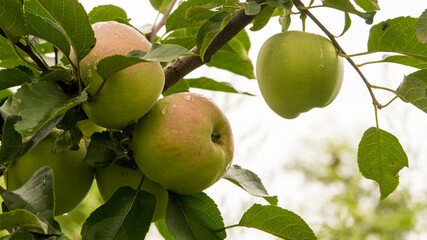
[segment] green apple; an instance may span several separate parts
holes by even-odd
[[[341,87],[343,79],[343,65],[342,60],[338,55],[335,47],[329,40],[319,35],[304,32],[294,31],[286,31],[272,36],[264,43],[259,52],[256,64],[256,72],[258,84],[263,97],[270,108],[279,115],[285,118],[290,119],[295,118],[302,113],[317,107],[321,108],[330,104],[337,96]]]
[[[111,163],[108,167],[96,169],[95,176],[98,188],[101,195],[106,202],[120,187],[125,186],[129,186],[136,190],[141,182],[143,175],[141,171],[137,167],[137,169],[128,168],[115,163]],[[156,207],[152,221],[154,222],[165,217],[168,201],[168,193],[166,189],[146,177],[145,176],[140,190],[148,192],[152,194],[156,197]]]
[[[214,102],[200,94],[190,93],[178,93],[161,98],[154,106],[151,111],[137,122],[132,142],[135,160],[142,172],[149,178],[171,191],[181,194],[191,194],[200,192],[212,185],[224,175],[232,162],[234,146],[231,128],[226,117]]]
[[[165,79],[162,67],[159,62],[145,62],[137,64],[122,70],[114,74],[105,80],[97,74],[97,65],[100,60],[111,55],[126,55],[133,50],[139,50],[147,52],[151,49],[151,43],[139,32],[130,26],[112,21],[108,22],[99,22],[92,25],[93,30],[96,38],[96,45],[86,57],[81,60],[79,64],[80,76],[86,86],[91,99],[83,104],[83,108],[89,118],[96,124],[102,127],[109,128],[121,128],[137,120],[149,111],[158,99],[163,89]],[[70,55],[72,62],[76,63],[75,53],[72,51]]]
[[[59,153],[52,153],[53,140],[58,136],[59,132],[56,131],[51,133],[37,144],[31,151],[16,159],[8,167],[5,172],[5,179],[7,190],[14,190],[19,188],[26,183],[39,168],[46,166],[51,167],[54,177],[53,181],[55,194],[55,207],[54,211],[55,215],[61,215],[68,212],[77,207],[87,194],[92,184],[94,176],[94,169],[83,161],[86,154],[86,148],[82,141],[77,151],[70,151]]]

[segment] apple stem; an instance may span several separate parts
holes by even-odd
[[[204,56],[204,61],[197,55],[188,55],[179,57],[174,60],[163,69],[165,74],[165,85],[163,91],[164,92],[177,83],[181,79],[189,73],[206,63],[210,61],[211,57],[217,52],[224,46],[235,36],[249,24],[251,23],[256,16],[262,12],[266,5],[261,3],[267,2],[265,0],[256,0],[254,1],[261,5],[261,11],[256,15],[245,15],[244,10],[237,12],[220,32],[216,36],[206,50]],[[198,49],[199,48],[195,47],[189,51],[193,53],[198,54]]]
[[[143,175],[138,187],[136,191],[137,191],[137,193],[140,191],[145,178],[145,175]]]
[[[218,143],[221,137],[221,135],[216,132],[213,132],[211,135],[211,139],[214,143]]]
[[[158,21],[155,21],[155,22],[150,33],[147,36],[147,38],[151,43],[155,37],[157,33],[165,24],[168,17],[172,11],[173,8],[176,2],[176,0],[173,0],[167,13],[163,15],[162,19],[157,23],[156,22]]]
[[[339,55],[340,54],[348,55],[346,53],[336,40],[334,35],[312,14],[309,10],[307,10],[303,3],[299,0],[293,0],[293,1],[295,5],[301,12],[302,13],[306,14],[317,25],[328,37],[334,45],[338,51]],[[345,58],[356,71],[364,82],[370,94],[373,101],[373,104],[380,109],[384,107],[384,106],[380,104],[376,98],[371,85],[360,69],[354,61],[349,57]]]

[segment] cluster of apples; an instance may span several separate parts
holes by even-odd
[[[87,56],[79,62],[79,75],[84,83],[90,98],[82,107],[89,119],[100,128],[119,129],[136,122],[132,143],[134,158],[138,168],[134,169],[112,163],[106,168],[94,169],[85,163],[86,148],[82,141],[78,151],[70,151],[57,154],[52,153],[52,144],[58,133],[54,131],[32,150],[14,161],[7,169],[5,175],[7,188],[14,191],[28,181],[37,169],[43,166],[50,166],[54,175],[55,203],[55,216],[68,212],[77,206],[87,194],[95,177],[100,192],[104,200],[108,200],[119,187],[128,185],[136,189],[145,175],[141,189],[156,195],[157,203],[153,221],[164,217],[168,198],[168,190],[180,194],[191,194],[199,192],[211,186],[223,176],[232,162],[234,147],[232,132],[228,120],[216,104],[206,97],[196,93],[179,93],[160,98],[165,81],[163,70],[159,62],[142,62],[120,71],[104,80],[97,72],[97,64],[101,59],[115,54],[126,55],[133,50],[149,51],[152,45],[140,32],[127,25],[112,21],[96,23],[92,25],[97,41],[95,46]],[[69,59],[76,61],[73,52]]]

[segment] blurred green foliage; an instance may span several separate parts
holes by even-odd
[[[56,217],[56,219],[59,223],[62,229],[64,234],[72,240],[80,240],[81,238],[80,233],[82,226],[86,219],[93,211],[104,203],[104,201],[101,196],[99,192],[95,181],[94,181],[90,190],[84,201],[76,208],[70,212],[66,215]]]
[[[419,229],[427,229],[418,225],[420,217],[427,214],[426,193],[421,193],[417,199],[412,195],[408,186],[399,185],[398,190],[382,201],[379,200],[378,188],[377,184],[366,182],[363,178],[357,168],[357,164],[354,160],[356,154],[356,150],[351,148],[351,144],[346,144],[339,141],[334,141],[334,143],[327,143],[317,149],[313,149],[317,156],[327,156],[325,161],[316,162],[316,168],[304,161],[297,161],[289,168],[302,172],[309,182],[314,182],[319,183],[327,187],[334,187],[341,190],[337,193],[327,197],[330,199],[329,204],[321,207],[329,214],[323,218],[324,220],[317,235],[319,239],[338,240],[364,240],[368,239],[383,240],[391,240],[408,239],[409,234],[417,234]],[[323,151],[322,155],[317,151]]]

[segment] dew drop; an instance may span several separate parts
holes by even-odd
[[[164,115],[165,115],[167,111],[168,107],[164,107],[166,108],[163,108],[161,112],[163,116]]]
[[[188,94],[187,94],[183,97],[187,100],[191,100],[191,96]]]

